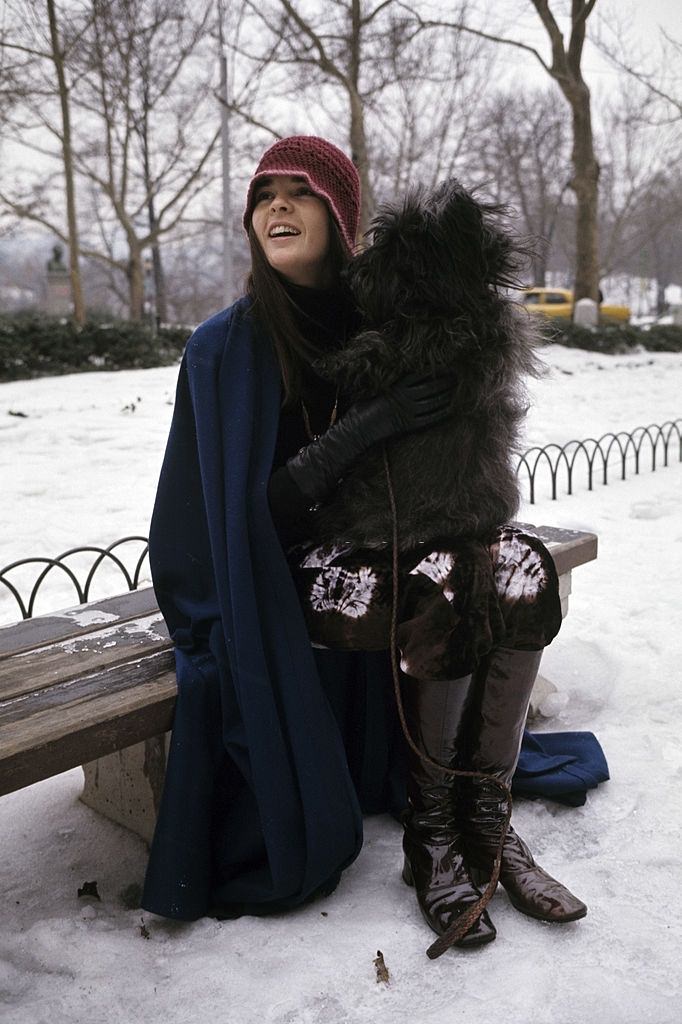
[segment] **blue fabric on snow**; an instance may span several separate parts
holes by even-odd
[[[603,749],[592,732],[532,733],[525,731],[518,764],[512,783],[512,795],[532,798],[543,797],[573,806],[581,806],[586,802],[586,791],[609,779],[609,771]]]

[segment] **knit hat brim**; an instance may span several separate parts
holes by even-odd
[[[295,136],[278,141],[265,152],[249,184],[243,221],[244,228],[248,232],[253,212],[255,188],[262,179],[277,176],[290,176],[301,177],[316,195],[324,199],[338,227],[344,243],[350,254],[354,249],[358,230],[360,207],[360,183],[356,168],[344,153],[326,140],[313,136]]]

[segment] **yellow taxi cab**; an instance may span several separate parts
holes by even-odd
[[[542,287],[535,287],[522,290],[521,300],[528,309],[548,316],[568,319],[572,318],[573,310],[573,291],[569,289]],[[602,322],[628,322],[631,314],[630,307],[619,305],[600,303],[599,310],[599,317]]]

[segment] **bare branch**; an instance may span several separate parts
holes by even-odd
[[[230,112],[235,114],[253,127],[261,129],[272,136],[275,140],[279,139],[283,136],[270,126],[259,120],[236,103],[226,103],[223,97],[218,93],[214,91],[214,95],[220,104],[225,106]]]
[[[384,0],[380,2],[375,9],[371,11],[366,16],[360,18],[360,26],[363,28],[370,24],[378,15],[393,4],[394,0]]]
[[[294,21],[301,31],[310,39],[318,53],[317,61],[322,70],[331,76],[336,78],[345,85],[349,84],[347,77],[328,55],[320,37],[302,17],[289,0],[280,0],[281,5]]]
[[[400,2],[399,5],[415,18],[422,29],[443,28],[464,32],[479,38],[517,48],[529,53],[538,61],[545,70],[551,73],[550,67],[536,48],[520,41],[497,35],[474,28],[464,22],[424,19],[408,4]]]

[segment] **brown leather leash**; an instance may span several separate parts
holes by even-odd
[[[395,494],[393,489],[387,445],[383,444],[383,460],[392,518],[392,602],[390,632],[390,650],[395,700],[403,735],[410,748],[425,764],[451,777],[472,778],[491,783],[499,789],[505,801],[506,811],[498,844],[498,848],[489,882],[480,899],[465,912],[457,917],[455,921],[426,951],[428,957],[435,960],[466,934],[493,897],[499,880],[504,844],[509,827],[512,811],[512,801],[510,788],[494,776],[480,772],[454,769],[434,761],[418,748],[409,731],[404,713],[400,685],[397,638],[397,626],[399,579],[398,522]]]

